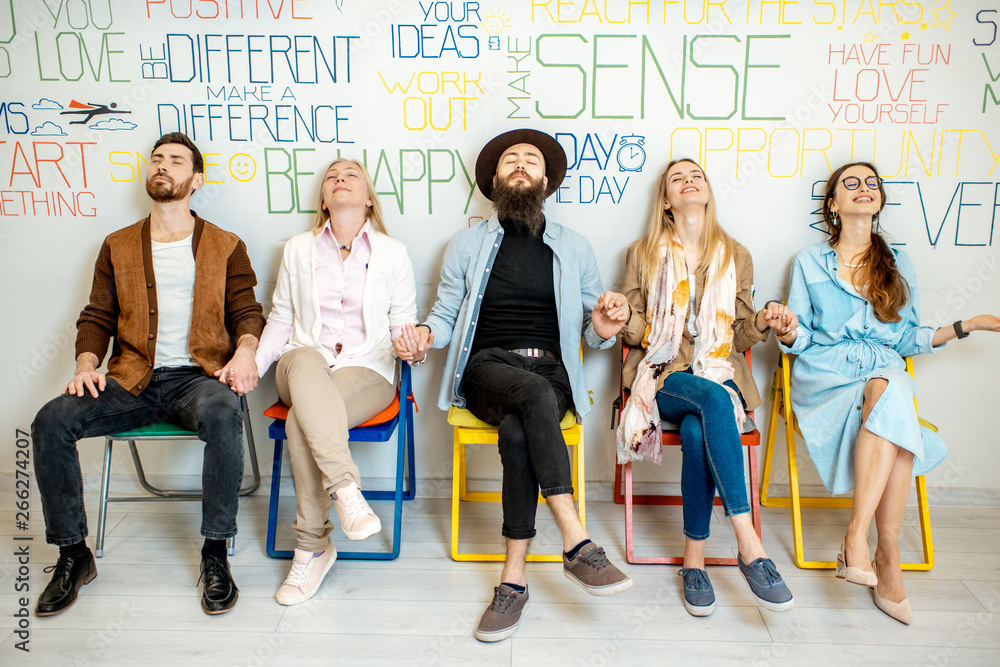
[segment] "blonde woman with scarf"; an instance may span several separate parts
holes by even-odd
[[[761,401],[742,352],[767,338],[771,326],[782,331],[794,323],[794,314],[775,300],[756,313],[752,304],[753,267],[749,252],[719,227],[712,191],[701,167],[689,159],[669,162],[658,183],[655,206],[646,236],[632,244],[628,250],[624,292],[631,306],[631,317],[622,332],[624,342],[636,348],[628,355],[623,374],[630,393],[617,434],[619,462],[649,459],[660,463],[660,417],[680,425],[684,530],[686,536],[683,569],[685,608],[694,616],[708,616],[714,609],[715,595],[704,565],[704,546],[707,539],[716,487],[736,533],[739,567],[761,605],[776,612],[793,608],[793,597],[765,551],[752,525],[747,497],[740,432],[748,410],[757,407]]]

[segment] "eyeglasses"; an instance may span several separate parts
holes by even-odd
[[[855,176],[850,176],[841,180],[842,183],[847,190],[852,191],[860,187],[861,179]],[[867,187],[872,190],[879,189],[882,183],[882,178],[873,175],[865,178],[864,181]]]

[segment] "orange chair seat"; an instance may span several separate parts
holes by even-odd
[[[383,410],[358,426],[363,427],[374,426],[388,422],[394,418],[399,412],[399,395],[398,390],[391,403]],[[279,400],[262,412],[264,416],[280,420],[286,420],[289,409],[283,402]]]

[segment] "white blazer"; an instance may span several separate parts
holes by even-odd
[[[371,247],[365,284],[362,310],[365,329],[364,341],[359,347],[343,351],[336,358],[320,344],[321,320],[318,289],[315,279],[316,244],[319,236],[307,231],[294,236],[286,242],[268,317],[268,328],[275,321],[291,327],[289,337],[280,354],[299,347],[311,347],[318,350],[333,367],[361,366],[375,370],[392,384],[395,373],[395,354],[390,334],[390,326],[399,326],[416,321],[415,282],[413,268],[404,244],[369,228],[368,237]],[[262,366],[265,371],[275,359],[262,359]]]

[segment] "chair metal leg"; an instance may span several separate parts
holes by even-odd
[[[243,416],[244,430],[247,443],[248,454],[250,459],[252,474],[252,483],[246,487],[240,489],[239,496],[247,496],[253,494],[260,485],[261,479],[254,438],[246,395],[241,398],[241,408]]]
[[[463,553],[459,551],[460,511],[461,501],[480,502],[501,502],[502,492],[468,492],[467,469],[465,464],[466,450],[466,443],[462,441],[461,427],[453,427],[453,448],[451,553],[453,560],[460,561],[493,562],[503,562],[506,558],[506,553]],[[573,447],[571,462],[571,478],[574,488],[573,498],[578,504],[577,508],[581,523],[585,528],[586,522],[585,493],[584,436],[581,425],[577,444],[566,446]],[[527,554],[527,562],[562,562],[562,552],[556,554]],[[477,444],[488,444],[483,441],[473,441]],[[539,502],[546,501],[539,495]]]
[[[748,484],[750,492],[751,516],[758,538],[762,537],[761,529],[760,504],[758,477],[757,447],[746,447],[748,458]]]
[[[147,479],[137,449],[135,440],[128,440],[131,455],[140,485],[150,493],[163,498],[173,498],[200,499],[202,495],[202,491],[170,489],[162,489],[151,484]]]
[[[915,478],[918,510],[922,537],[922,543],[924,559],[924,563],[901,563],[902,570],[931,570],[934,566],[934,559],[933,542],[925,476],[921,475]]]
[[[624,495],[624,500],[626,520],[626,561],[630,563],[635,563],[633,532],[633,509],[632,476],[632,463],[628,462],[621,466],[623,471]]]
[[[458,429],[454,427],[452,478],[452,501],[451,524],[451,556],[455,561],[464,560],[458,549],[459,541],[459,504],[464,491],[464,466],[461,465],[464,458],[464,449],[459,437]]]
[[[414,499],[416,492],[415,453],[413,404],[411,396],[406,402],[406,416],[407,460],[408,464],[407,483],[407,487],[402,500],[410,500]]]
[[[113,440],[107,438],[106,443],[103,468],[100,500],[99,509],[99,517],[95,555],[98,558],[103,557],[103,551],[106,523],[106,519],[111,465],[112,459],[112,450]]]
[[[578,512],[582,526],[586,527],[585,481],[585,458],[583,454],[584,450],[584,432],[582,426],[580,426],[579,440],[577,444],[573,446],[573,458],[575,465],[577,474],[577,478],[575,499],[578,504]]]
[[[140,484],[147,492],[165,498],[181,498],[194,499],[201,498],[202,491],[175,489],[162,489],[151,484],[147,479],[137,449],[135,440],[130,440],[129,445],[132,458]],[[255,492],[259,486],[261,478],[247,401],[245,396],[240,398],[246,443],[252,471],[252,482],[246,487],[240,488],[239,496],[246,496]]]
[[[273,558],[293,558],[294,552],[290,550],[279,550],[275,548],[278,511],[280,496],[280,486],[282,462],[283,440],[275,439],[270,495],[266,544],[266,553]]]
[[[804,569],[833,569],[836,562],[806,560],[804,553],[804,542],[802,522],[802,508],[851,508],[853,498],[802,496],[800,492],[797,466],[796,435],[798,430],[790,399],[790,367],[786,355],[782,353],[772,384],[772,411],[765,447],[764,468],[760,482],[761,505],[775,507],[790,507],[792,520],[794,561],[797,567]],[[929,571],[934,565],[933,543],[925,478],[920,476],[915,478],[918,512],[920,521],[923,556],[922,562],[904,562],[899,565],[903,571]],[[783,416],[788,470],[789,496],[771,496],[769,490],[773,454],[777,444],[777,419]],[[912,374],[912,360],[907,358],[907,370]],[[921,419],[922,424],[931,428],[935,428]]]
[[[639,556],[635,555],[634,532],[634,504],[683,505],[682,496],[662,496],[647,494],[638,495],[633,493],[632,462],[621,465],[624,491],[626,546],[626,561],[633,564],[683,564],[684,560],[682,556]],[[748,453],[748,473],[750,494],[751,519],[758,537],[761,537],[761,527],[758,482],[757,447],[752,445],[741,445]],[[705,559],[705,565],[717,565],[736,566],[738,560],[734,557],[709,557]],[[720,504],[720,500],[716,497],[714,505]]]
[[[613,501],[617,504],[624,504],[623,479],[623,466],[617,462],[617,455],[613,463],[615,472],[614,479]]]
[[[392,560],[399,556],[401,545],[402,515],[402,502],[415,497],[415,452],[411,403],[407,401],[406,407],[400,405],[400,412],[395,424],[396,436],[395,490],[362,490],[363,496],[369,501],[384,500],[393,502],[393,530],[391,551],[338,551],[338,560]],[[276,538],[280,492],[283,445],[284,439],[276,437],[273,425],[271,433],[275,443],[273,459],[266,542],[266,553],[273,558],[293,558],[293,550],[280,550],[276,548]],[[409,482],[404,490],[404,474],[409,474]]]
[[[777,421],[779,417],[782,394],[780,389],[773,386],[771,398],[772,403],[766,437],[764,445],[764,460],[760,483],[760,503],[764,506],[774,506],[769,496],[769,488],[773,457],[777,434]],[[778,383],[778,368],[773,383]]]
[[[338,558],[344,560],[393,560],[399,557],[401,541],[401,533],[402,503],[404,498],[403,487],[403,481],[405,465],[408,458],[407,445],[408,424],[404,412],[401,407],[399,420],[396,425],[397,444],[396,449],[395,488],[392,492],[386,491],[362,492],[366,499],[393,500],[393,520],[392,547],[391,551],[344,551],[338,552]]]

